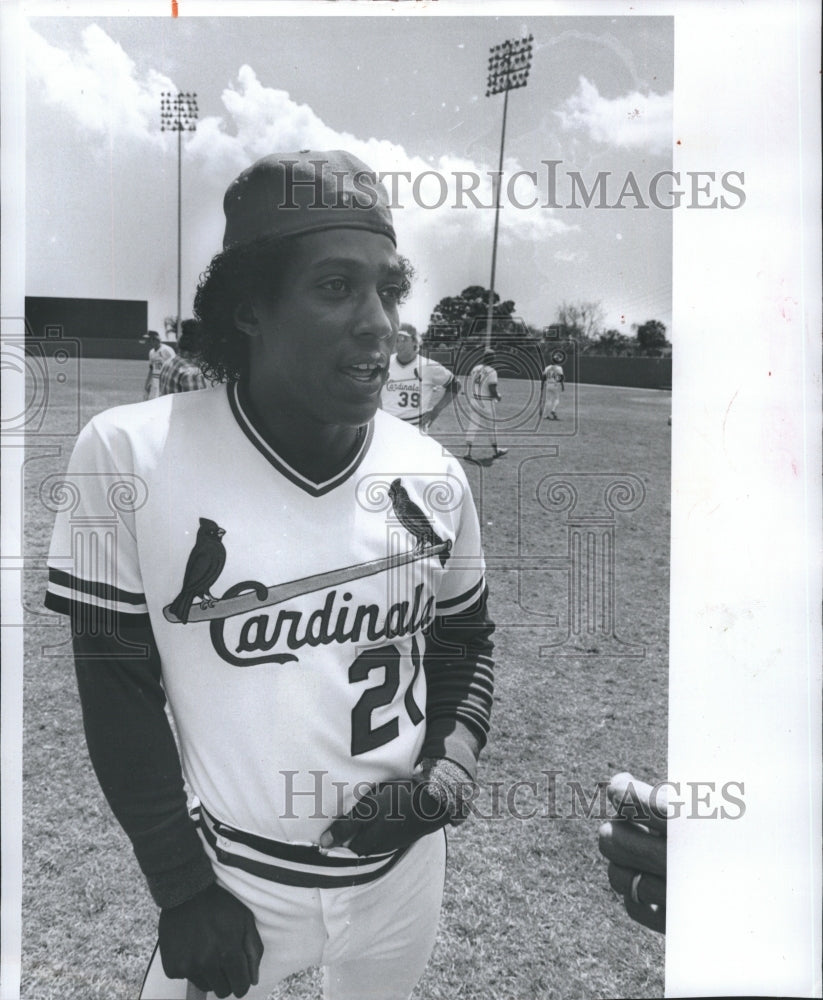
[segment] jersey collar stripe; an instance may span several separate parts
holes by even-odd
[[[255,427],[248,413],[248,407],[243,405],[244,389],[236,382],[229,385],[228,396],[232,412],[241,429],[250,441],[275,469],[294,484],[312,496],[317,497],[324,495],[343,483],[356,471],[367,453],[373,436],[373,422],[369,423],[366,433],[360,447],[350,463],[333,478],[319,483],[313,481],[299,473],[281,458]]]
[[[462,594],[450,599],[437,602],[436,607],[437,614],[445,611],[474,600],[484,585],[484,579],[482,576],[474,586]]]
[[[145,607],[146,601],[145,595],[141,593],[128,592],[112,585],[81,579],[61,570],[50,567],[48,577],[50,585],[80,594],[86,594],[101,599]]]

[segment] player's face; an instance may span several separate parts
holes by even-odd
[[[288,407],[291,414],[326,425],[359,426],[369,421],[377,409],[398,327],[398,308],[403,286],[403,274],[396,251],[388,237],[372,232],[349,229],[334,229],[301,236],[295,240],[295,254],[275,300],[255,300],[253,306],[257,324],[250,346],[250,387],[256,402],[270,400],[269,408]]]
[[[402,364],[406,364],[412,360],[417,354],[417,346],[413,337],[401,330],[397,335],[396,346],[396,354],[398,359]]]

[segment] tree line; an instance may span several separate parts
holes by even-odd
[[[576,341],[578,353],[614,356],[636,356],[659,357],[671,354],[671,345],[666,337],[666,325],[656,319],[650,319],[641,324],[632,324],[632,337],[616,329],[605,329],[602,303],[592,301],[564,302],[558,308],[554,321],[545,327],[535,327],[516,317],[514,300],[504,300],[495,292],[493,297],[492,342],[504,341],[509,344],[519,341],[539,342],[555,340]],[[486,335],[489,311],[490,290],[478,285],[473,285],[464,289],[459,295],[443,297],[433,311],[429,323],[423,334],[423,342],[432,347],[453,346],[455,342],[481,341]]]

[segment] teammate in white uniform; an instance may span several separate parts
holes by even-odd
[[[556,412],[560,397],[560,392],[564,390],[564,375],[562,367],[558,364],[553,362],[545,367],[541,375],[541,416],[545,411],[547,405],[550,411],[545,415],[545,419],[558,420]]]
[[[397,335],[396,352],[390,359],[389,374],[382,393],[382,408],[403,420],[417,424],[425,433],[456,393],[460,391],[459,383],[452,373],[442,365],[419,354],[420,334],[413,328],[401,328]]]
[[[464,460],[474,462],[472,447],[480,439],[487,437],[491,444],[494,458],[502,457],[509,451],[498,446],[496,422],[496,405],[501,399],[498,389],[498,379],[497,372],[493,365],[495,355],[492,350],[486,350],[483,355],[483,361],[472,368],[467,378],[466,392],[470,403],[470,426],[467,432],[466,449]]]
[[[91,420],[78,439],[67,476],[77,504],[56,517],[46,606],[71,617],[77,674],[89,750],[103,790],[132,843],[160,912],[159,945],[141,994],[146,999],[184,997],[187,980],[218,995],[266,997],[278,980],[309,965],[324,966],[324,995],[332,1000],[399,1000],[410,995],[433,947],[443,887],[445,823],[462,821],[488,724],[492,693],[490,624],[477,515],[463,470],[442,448],[377,409],[409,272],[397,251],[386,194],[366,166],[346,153],[303,152],[263,158],[226,191],[224,252],[213,259],[194,304],[205,333],[204,368],[226,384],[108,411]],[[370,177],[377,197],[367,209],[351,204]],[[178,730],[179,755],[163,708],[166,697]],[[325,207],[315,207],[319,173]],[[183,774],[197,800],[186,803]],[[297,209],[279,211],[293,197]]]
[[[147,335],[150,346],[148,357],[149,361],[148,373],[144,387],[144,400],[152,399],[160,396],[160,373],[164,363],[175,357],[175,352],[170,346],[163,344],[158,333],[150,330]]]
[[[159,395],[165,395],[180,392],[196,391],[205,388],[207,384],[199,365],[198,358],[200,347],[200,337],[199,326],[194,319],[186,319],[181,322],[181,331],[177,346],[179,351],[163,364],[159,377]]]

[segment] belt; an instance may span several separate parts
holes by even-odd
[[[386,873],[400,860],[407,848],[383,854],[359,857],[350,852],[345,856],[323,853],[317,845],[299,845],[272,840],[234,828],[213,817],[201,804],[190,812],[205,840],[221,864],[240,869],[261,878],[286,885],[315,888],[344,888],[371,882]]]

